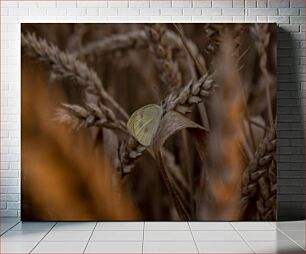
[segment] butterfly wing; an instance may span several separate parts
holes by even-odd
[[[127,124],[128,128],[133,135],[138,141],[140,143],[143,145],[148,146],[150,145],[159,125],[160,120],[162,115],[162,108],[159,106],[155,104],[149,104],[139,109],[133,113],[129,120]]]

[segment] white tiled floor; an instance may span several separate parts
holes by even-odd
[[[61,222],[57,223],[49,222],[21,222],[17,219],[9,218],[0,218],[1,224],[1,253],[125,253],[246,253],[305,253],[305,221],[283,222],[190,222],[89,222]]]

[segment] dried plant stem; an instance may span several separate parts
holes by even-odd
[[[190,218],[187,211],[180,198],[178,193],[174,187],[169,177],[164,164],[161,153],[159,153],[158,156],[160,157],[159,160],[161,163],[162,164],[160,168],[161,174],[165,184],[171,197],[173,201],[179,216],[181,220],[186,221],[190,219]]]
[[[171,90],[177,90],[181,85],[181,75],[178,69],[178,65],[173,61],[172,52],[168,38],[166,34],[166,29],[165,25],[156,23],[158,24],[149,24],[145,26],[146,30],[149,41],[150,48],[154,56],[156,63],[156,67],[161,80],[166,86],[170,86]]]
[[[266,134],[264,139],[258,147],[256,152],[254,158],[244,172],[241,189],[241,212],[242,218],[249,219],[268,220],[272,220],[276,219],[276,163],[275,159],[276,145],[276,140],[275,129],[271,128]]]
[[[93,95],[101,98],[104,102],[108,103],[112,106],[126,119],[128,119],[128,115],[122,107],[105,91],[99,78],[95,72],[86,65],[86,63],[80,61],[70,54],[65,52],[60,51],[56,46],[49,42],[44,39],[38,39],[35,34],[21,34],[21,41],[23,50],[25,50],[27,54],[44,63],[51,66],[52,70],[61,78],[66,78],[72,80],[76,82],[85,89],[87,95]]]
[[[273,121],[273,114],[271,102],[270,90],[270,86],[271,80],[270,75],[267,69],[267,62],[268,60],[267,51],[270,41],[270,34],[268,30],[268,24],[254,24],[253,28],[252,26],[252,31],[255,37],[255,42],[257,51],[259,55],[260,61],[259,63],[261,71],[265,80],[266,86],[265,85],[266,96],[268,111],[269,127],[273,127],[274,122]]]
[[[198,59],[194,54],[194,53],[191,49],[187,42],[188,41],[187,38],[186,38],[182,28],[181,25],[178,25],[174,24],[175,27],[178,32],[181,39],[183,45],[186,50],[192,59],[194,63],[197,68],[197,69],[201,76],[205,75],[207,72],[207,70],[205,64],[200,63]]]

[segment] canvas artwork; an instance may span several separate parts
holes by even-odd
[[[21,91],[22,117],[21,121],[22,149],[21,153],[22,161],[21,175],[22,181],[22,220],[59,221],[235,221],[241,220],[272,221],[277,219],[276,134],[276,59],[277,49],[275,24],[269,24],[65,24],[22,24],[21,31]]]

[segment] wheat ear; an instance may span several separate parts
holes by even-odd
[[[90,94],[100,97],[103,101],[108,103],[111,105],[126,119],[128,118],[128,114],[125,111],[105,90],[102,85],[101,81],[95,72],[87,66],[87,64],[78,60],[72,55],[66,52],[63,52],[57,48],[54,44],[48,42],[44,39],[38,39],[34,33],[30,33],[26,34],[21,34],[21,41],[23,50],[25,50],[27,54],[46,64],[48,64],[56,74],[62,78],[66,78],[72,80],[76,82],[85,89],[87,95]]]
[[[273,114],[271,102],[270,90],[271,78],[267,68],[267,64],[268,60],[267,51],[270,41],[270,34],[268,30],[269,27],[268,24],[254,24],[251,29],[252,34],[255,38],[255,43],[256,47],[259,57],[259,61],[260,69],[262,73],[265,80],[266,86],[265,85],[266,91],[266,97],[268,108],[269,126],[272,127],[274,123],[273,118]]]
[[[191,81],[184,87],[176,93],[171,94],[165,99],[164,104],[166,111],[173,110],[185,114],[192,111],[191,110],[192,105],[197,104],[203,101],[203,98],[209,97],[212,93],[216,85],[211,75],[205,74],[203,77],[196,81]]]
[[[58,109],[56,113],[55,119],[62,123],[70,125],[74,129],[78,129],[82,127],[88,128],[89,127],[103,127],[113,129],[118,129],[124,133],[129,134],[129,133],[124,122],[117,120],[115,115],[113,111],[105,106],[101,104],[97,105],[97,104],[90,103],[83,107],[77,105],[67,104],[63,104],[63,108]]]
[[[256,152],[254,158],[244,172],[241,189],[241,208],[242,218],[248,217],[247,211],[253,208],[256,211],[252,211],[253,217],[252,219],[265,220],[271,220],[276,218],[276,164],[275,160],[276,144],[276,136],[275,129],[271,128],[266,134],[266,136],[258,147]]]
[[[165,25],[161,24],[146,24],[146,30],[149,41],[150,48],[152,52],[156,62],[156,66],[161,80],[166,86],[170,86],[171,90],[176,90],[180,87],[181,83],[181,75],[178,69],[178,65],[173,61],[172,56],[172,51],[166,32],[167,31]]]

